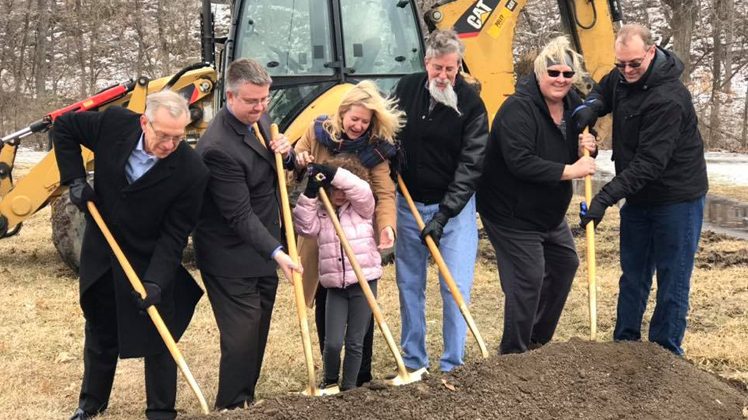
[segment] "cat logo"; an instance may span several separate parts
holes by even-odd
[[[467,9],[454,25],[454,28],[461,38],[468,38],[477,36],[479,34],[491,17],[492,13],[499,7],[499,4],[505,0],[477,0],[472,4],[471,8]],[[507,0],[511,2],[515,2],[515,0]]]
[[[470,14],[467,18],[467,23],[474,27],[475,29],[479,30],[482,28],[484,20],[482,18],[485,14],[489,14],[493,10],[492,7],[484,3],[484,0],[478,0],[474,6]]]

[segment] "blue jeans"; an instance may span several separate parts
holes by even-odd
[[[662,206],[642,207],[625,204],[620,211],[621,220],[620,233],[620,260],[622,271],[614,336],[614,340],[641,340],[641,325],[652,283],[653,273],[657,271],[657,287],[656,306],[650,323],[649,340],[658,344],[678,355],[684,354],[681,346],[686,328],[686,318],[689,307],[690,280],[701,231],[705,198],[703,197],[692,201]]]
[[[397,194],[397,238],[395,250],[396,276],[399,293],[401,320],[401,345],[405,365],[412,369],[430,366],[426,347],[425,295],[429,249],[419,240],[420,230],[404,198]],[[441,239],[439,249],[467,305],[469,303],[478,243],[475,201],[474,195],[459,214],[448,221]],[[440,274],[440,287],[443,306],[443,332],[444,352],[440,360],[440,371],[450,371],[455,367],[463,364],[464,349],[467,326],[457,305],[442,276]],[[438,209],[438,204],[426,205],[416,202],[416,207],[426,223]]]

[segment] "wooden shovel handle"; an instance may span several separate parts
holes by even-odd
[[[316,396],[321,395],[316,384],[313,356],[303,288],[302,277],[297,271],[292,270],[292,280],[303,349],[306,363],[308,380],[307,395]],[[280,153],[274,153],[279,191],[281,199],[282,215],[284,223],[288,254],[294,263],[299,264],[298,254],[288,194],[287,189],[282,157]],[[277,124],[271,124],[271,140],[279,137],[279,130]],[[256,123],[254,127],[257,137],[268,147]]]
[[[590,341],[597,341],[597,322],[596,299],[596,267],[595,244],[595,229],[594,222],[589,222],[586,226],[587,252],[588,282],[589,310],[590,334]],[[589,210],[592,198],[592,176],[588,174],[585,178],[585,200]],[[584,152],[584,156],[589,157],[590,153],[585,147]],[[585,128],[584,133],[587,134],[589,129]]]
[[[427,235],[426,240],[427,246],[439,269],[444,279],[470,330],[479,346],[480,351],[483,358],[488,358],[489,354],[484,341],[470,312],[463,298],[449,269],[433,239]],[[398,173],[398,182],[402,195],[406,200],[415,219],[420,229],[423,230],[425,224],[401,176]]]

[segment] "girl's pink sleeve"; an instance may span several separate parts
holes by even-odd
[[[339,167],[332,182],[333,186],[344,191],[347,199],[349,200],[354,211],[364,218],[368,219],[373,217],[375,206],[375,200],[371,188],[368,183],[347,170]]]
[[[309,237],[315,238],[318,236],[320,228],[320,221],[317,212],[317,198],[310,198],[302,194],[298,198],[297,203],[293,211],[293,221],[295,230],[299,235]]]

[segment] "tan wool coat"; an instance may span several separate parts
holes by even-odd
[[[369,181],[376,200],[375,215],[375,239],[379,241],[379,234],[385,227],[390,226],[395,233],[396,231],[395,185],[390,176],[389,162],[385,161],[370,169],[369,176]],[[312,307],[319,282],[318,273],[318,246],[316,240],[299,236],[297,240],[300,261],[304,269],[303,276],[304,293],[307,306]],[[294,147],[297,154],[301,152],[309,152],[314,158],[315,163],[323,164],[332,156],[332,152],[317,141],[314,132],[314,123],[311,123],[308,129]]]

